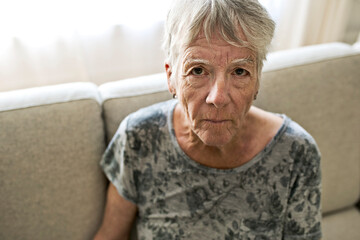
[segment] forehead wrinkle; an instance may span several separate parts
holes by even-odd
[[[249,65],[253,66],[255,63],[254,57],[251,53],[247,56],[242,57],[238,56],[238,58],[228,51],[217,51],[213,48],[220,47],[228,47],[229,45],[227,44],[223,46],[214,46],[210,44],[204,46],[200,46],[196,45],[188,47],[184,50],[183,61],[182,66],[188,66],[195,63],[202,64],[211,65],[213,64],[221,66],[225,66],[230,64],[233,65],[237,64],[242,65]],[[198,56],[205,54],[205,58]],[[194,46],[197,49],[193,49]]]
[[[186,72],[190,69],[191,66],[198,64],[206,65],[210,65],[210,62],[206,60],[202,59],[199,59],[195,58],[197,59],[186,58],[183,63],[183,71]]]
[[[198,57],[196,52],[190,51],[187,49],[184,54],[182,64],[185,68],[191,64],[205,64],[209,65],[210,63],[211,62],[207,60],[202,58]]]

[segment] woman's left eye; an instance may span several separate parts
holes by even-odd
[[[191,73],[194,75],[198,76],[204,74],[204,69],[200,67],[196,67],[192,69]]]
[[[234,70],[234,74],[239,76],[243,76],[248,74],[248,71],[242,68],[238,68]]]

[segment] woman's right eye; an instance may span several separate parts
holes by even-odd
[[[193,68],[191,71],[192,74],[195,75],[202,75],[204,72],[203,68],[199,67],[195,67],[197,68]]]

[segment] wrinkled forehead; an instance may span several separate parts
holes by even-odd
[[[207,36],[203,30],[188,44],[184,44],[180,50],[180,58],[185,59],[183,58],[195,57],[200,54],[201,55],[206,54],[214,57],[225,54],[232,58],[236,57],[250,59],[255,62],[256,56],[253,50],[249,48],[244,44],[246,40],[245,36],[242,31],[239,34],[239,38],[244,42],[236,42],[229,39],[221,34],[219,30]]]
[[[245,47],[235,46],[227,42],[222,39],[213,39],[209,42],[206,38],[200,38],[195,41],[192,44],[182,51],[181,57],[182,61],[189,59],[207,59],[210,61],[223,61],[224,63],[238,59],[247,59],[255,62],[255,56],[251,50]]]
[[[234,32],[229,29],[225,29],[225,27],[223,26],[218,26],[213,29],[210,27],[201,26],[203,27],[196,33],[191,37],[187,39],[189,39],[188,45],[190,45],[195,41],[199,39],[204,38],[208,40],[210,42],[214,40],[222,40],[236,46],[242,46],[246,45],[247,42],[248,44],[248,40],[244,31],[241,26],[238,24]]]
[[[202,46],[209,46],[214,45],[227,47],[225,46],[231,46],[241,48],[246,48],[251,51],[251,56],[256,57],[256,55],[252,48],[248,42],[243,30],[239,25],[238,30],[234,36],[229,36],[224,30],[220,28],[216,28],[215,30],[211,31],[212,30],[202,28],[200,31],[192,36],[185,37],[182,42],[179,46],[179,55],[183,55],[187,49],[192,47],[201,45]]]

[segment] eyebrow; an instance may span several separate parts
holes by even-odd
[[[189,69],[189,66],[191,66],[195,64],[211,65],[211,62],[209,61],[208,60],[195,58],[196,59],[189,58],[184,61],[184,69],[186,73]],[[252,57],[250,56],[243,58],[235,59],[230,62],[230,65],[249,65],[253,66],[254,65],[254,61]]]
[[[250,64],[254,64],[254,61],[252,57],[248,57],[246,58],[236,59],[232,61],[231,60],[231,64],[238,65]]]
[[[207,64],[207,65],[211,64],[210,61],[202,59],[186,59],[184,62],[185,67],[191,64]]]
[[[210,65],[211,63],[210,61],[202,59],[186,59],[184,63],[185,68],[190,65],[195,64],[203,64]],[[236,59],[230,62],[230,64],[237,64],[241,65],[246,64],[254,64],[254,60],[250,56],[245,58]]]

